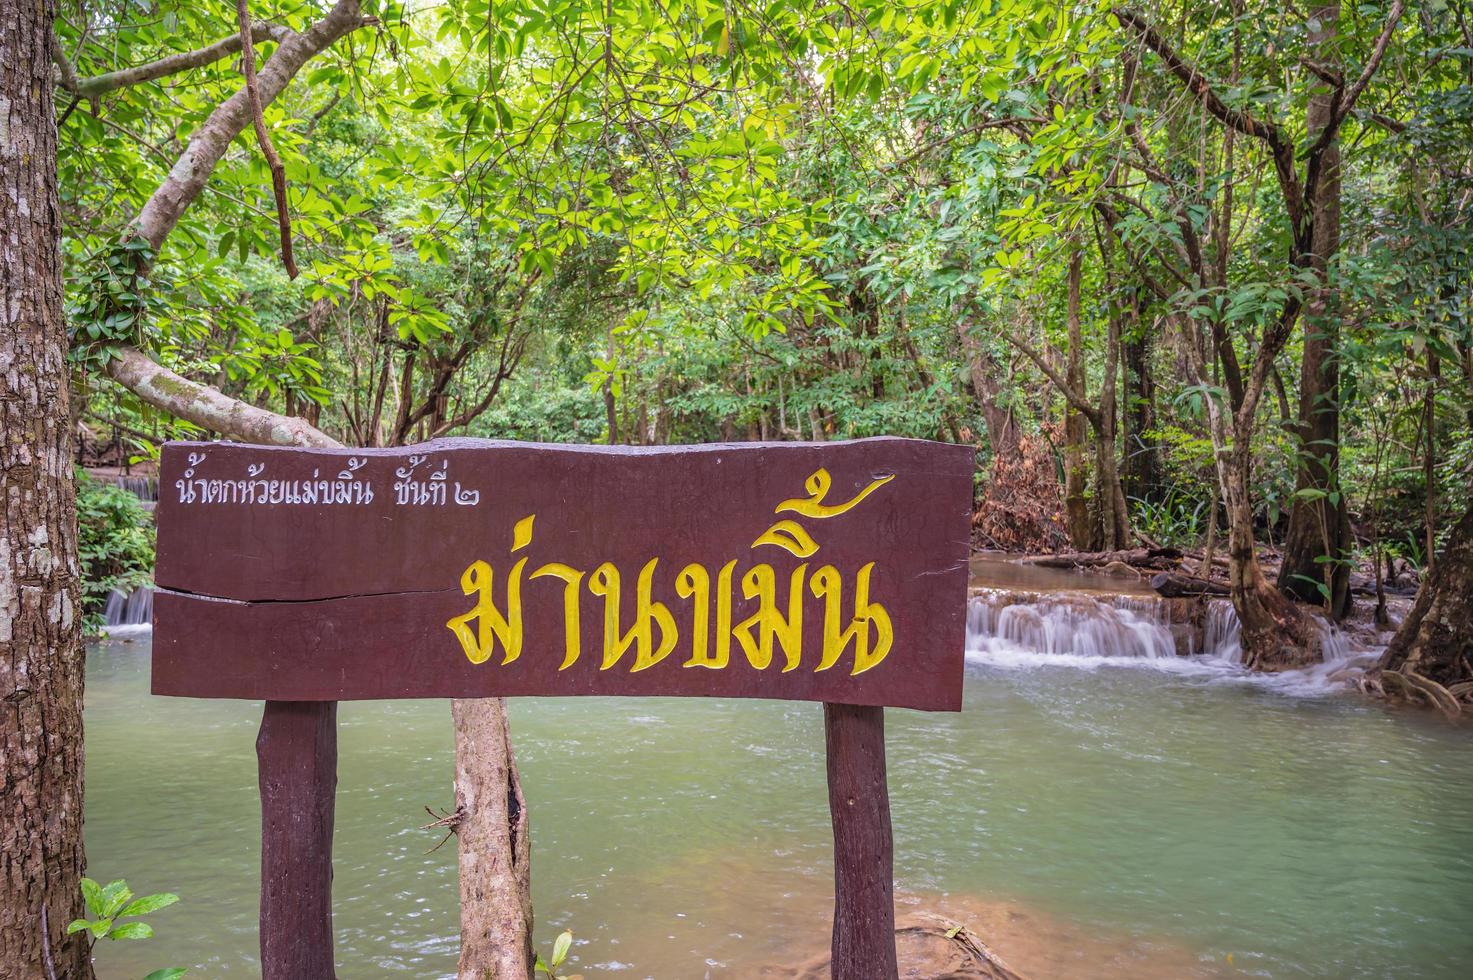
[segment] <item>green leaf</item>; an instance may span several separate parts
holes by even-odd
[[[91,933],[96,939],[100,939],[107,935],[112,926],[112,920],[109,918],[102,918],[88,923],[88,928]]]
[[[138,921],[123,924],[113,929],[109,935],[110,939],[127,940],[138,940],[151,938],[154,934],[151,926],[147,923]]]
[[[146,976],[143,980],[176,980],[186,974],[187,969],[180,967],[170,967],[154,971]]]
[[[68,935],[88,929],[91,923],[84,919],[77,919],[69,923],[66,932]]]
[[[81,889],[90,914],[99,918],[102,914],[101,886],[95,880],[85,877],[81,881]]]
[[[552,964],[554,968],[560,966],[566,958],[570,950],[574,934],[569,930],[564,930],[557,938],[554,944]]]
[[[125,905],[132,896],[132,892],[126,885],[124,880],[120,879],[111,882],[101,890],[100,900],[103,907],[103,916],[110,918],[115,917],[120,909]]]
[[[160,893],[146,896],[135,899],[123,908],[119,913],[119,917],[144,915],[158,910],[173,904],[179,901],[178,895],[170,893]]]

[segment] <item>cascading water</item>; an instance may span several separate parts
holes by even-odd
[[[1305,669],[1274,674],[1258,674],[1243,670],[1239,619],[1227,599],[1188,600],[1168,599],[1143,594],[1072,591],[1030,591],[974,587],[968,606],[966,649],[968,662],[1008,668],[1134,666],[1271,687],[1288,694],[1316,696],[1343,689],[1346,681],[1376,656],[1375,651],[1353,648],[1344,634],[1322,623],[1324,662]]]
[[[88,470],[94,480],[121,488],[138,498],[145,510],[153,511],[157,504],[159,493],[158,479],[156,475],[127,474],[104,470]]]
[[[152,619],[153,589],[149,586],[141,586],[126,593],[115,589],[109,594],[104,610],[105,627],[114,632],[123,627],[142,627],[151,626]]]
[[[111,478],[111,482],[135,495],[142,501],[147,503],[158,502],[158,481],[156,477],[148,476],[124,475],[120,474]]]
[[[1134,595],[1101,596],[1082,594],[1036,594],[986,590],[972,594],[968,610],[967,651],[987,655],[1022,651],[1046,657],[1109,658],[1172,658],[1178,654],[1178,639],[1161,601]]]

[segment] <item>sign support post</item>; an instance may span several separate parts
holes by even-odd
[[[898,969],[894,930],[893,875],[893,842],[886,774],[883,707],[824,703],[828,790],[834,838],[835,893],[830,974],[836,980],[896,980]]]
[[[265,705],[257,745],[262,823],[261,846],[260,948],[263,980],[335,980],[331,905],[332,853],[337,757],[336,702],[267,701]]]

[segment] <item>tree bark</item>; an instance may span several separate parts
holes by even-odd
[[[1329,267],[1337,251],[1340,232],[1341,164],[1338,138],[1332,138],[1321,156],[1320,179],[1312,202],[1311,265],[1319,284],[1306,303],[1299,406],[1296,426],[1300,452],[1295,489],[1325,494],[1315,499],[1297,498],[1292,505],[1278,587],[1305,601],[1323,603],[1333,619],[1343,619],[1350,607],[1350,565],[1341,561],[1350,545],[1348,505],[1339,483],[1340,416],[1339,405],[1339,313],[1333,289],[1328,281]],[[1339,0],[1314,7],[1309,18],[1319,26],[1308,33],[1311,57],[1334,70],[1337,66]],[[1335,92],[1328,82],[1321,81],[1308,100],[1305,120],[1311,144],[1333,123]],[[1319,590],[1321,584],[1329,591],[1328,602]]]
[[[1230,595],[1240,621],[1244,667],[1254,670],[1276,671],[1306,666],[1321,659],[1319,628],[1264,576],[1256,555],[1250,490],[1252,465],[1251,433],[1237,432],[1230,451],[1219,454],[1220,481],[1224,490],[1227,532]]]
[[[1117,382],[1121,348],[1121,312],[1113,300],[1107,316],[1106,355],[1096,428],[1097,440],[1097,482],[1104,549],[1122,549],[1129,546],[1130,522],[1128,507],[1121,481],[1117,452],[1118,415]],[[1107,238],[1102,243],[1102,260],[1108,282],[1112,264]]]
[[[973,323],[967,317],[959,317],[957,322],[960,342],[968,363],[969,378],[974,395],[978,402],[987,431],[989,445],[994,459],[1013,453],[1018,449],[1021,432],[1016,415],[1003,403],[1002,390],[998,377],[1001,372],[996,360],[972,332]]]
[[[1095,550],[1096,533],[1086,494],[1088,467],[1086,461],[1087,420],[1082,412],[1066,399],[1064,427],[1065,511],[1067,533],[1075,550]],[[1083,393],[1084,387],[1080,309],[1080,296],[1082,260],[1081,250],[1076,246],[1071,252],[1068,267],[1068,293],[1067,308],[1068,348],[1065,381],[1070,390]]]
[[[156,363],[141,352],[131,348],[122,348],[106,367],[108,375],[148,404],[207,429],[243,441],[263,444],[314,447],[336,447],[342,444],[301,419],[278,414],[225,395],[213,388],[191,381]]]
[[[534,962],[531,939],[533,919],[530,885],[530,841],[527,810],[513,753],[503,699],[476,699],[451,702],[456,732],[456,806],[454,819],[459,851],[461,909],[461,949],[458,976],[464,980],[521,980],[532,977]]]
[[[0,887],[0,977],[86,980],[93,975],[83,934],[66,936],[68,922],[85,914],[81,899],[83,770],[82,714],[83,662],[65,324],[63,310],[52,71],[54,6],[51,0],[0,0],[0,303],[0,593]]]
[[[1458,713],[1458,700],[1473,697],[1473,505],[1452,532],[1447,546],[1421,588],[1412,609],[1393,638],[1378,665],[1382,686],[1389,692],[1410,695],[1413,690],[1449,714]],[[1395,672],[1399,676],[1396,690],[1385,675]],[[1455,689],[1451,705],[1442,695],[1448,688]],[[1443,693],[1418,683],[1422,679],[1444,689]]]
[[[1124,494],[1141,499],[1155,500],[1161,481],[1161,451],[1153,431],[1156,425],[1156,403],[1155,384],[1151,366],[1152,348],[1149,336],[1140,321],[1137,307],[1133,306],[1122,343],[1123,379],[1125,406],[1123,413],[1124,458],[1121,480]]]

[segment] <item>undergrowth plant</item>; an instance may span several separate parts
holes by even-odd
[[[1142,532],[1165,547],[1185,547],[1195,545],[1205,535],[1208,510],[1206,502],[1187,495],[1172,487],[1160,500],[1156,501],[1135,497],[1130,498],[1133,510],[1132,519]]]
[[[87,931],[89,948],[101,940],[141,940],[151,938],[154,934],[151,926],[140,918],[176,903],[179,897],[171,893],[159,893],[135,898],[123,879],[115,880],[104,886],[85,876],[81,882],[81,888],[90,918],[73,920],[67,927],[67,934]],[[170,967],[151,972],[143,980],[177,980],[187,972],[186,968]]]

